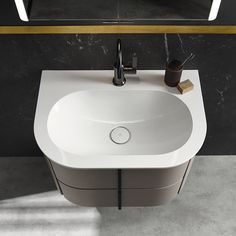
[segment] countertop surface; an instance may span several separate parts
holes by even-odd
[[[165,168],[177,166],[191,159],[200,149],[204,141],[206,133],[206,121],[204,108],[198,71],[194,70],[187,70],[183,71],[181,82],[189,78],[194,85],[194,89],[186,94],[180,94],[177,88],[172,88],[165,85],[163,80],[165,71],[148,70],[138,71],[136,76],[127,76],[127,83],[122,87],[117,87],[112,84],[113,71],[108,70],[106,71],[43,71],[41,81],[34,125],[34,131],[37,142],[39,146],[46,156],[57,163],[72,168],[137,168]],[[76,155],[62,150],[55,145],[49,137],[47,125],[49,113],[54,105],[63,97],[74,92],[83,91],[89,91],[92,90],[127,91],[132,90],[161,91],[175,96],[186,104],[192,116],[193,127],[191,135],[185,144],[177,150],[168,153],[157,155],[117,155],[111,156],[107,155]]]

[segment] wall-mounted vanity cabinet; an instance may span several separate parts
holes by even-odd
[[[178,21],[181,25],[180,21],[213,21],[217,18],[222,0],[14,0],[19,17],[23,21],[78,21],[81,23],[89,23],[107,24],[112,23],[119,24],[123,24],[127,23],[132,24],[144,24],[142,23],[160,24],[160,21]]]

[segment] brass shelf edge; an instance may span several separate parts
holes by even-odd
[[[0,34],[161,34],[166,33],[173,34],[177,33],[184,34],[236,34],[236,26],[209,26],[183,25],[179,26],[175,25],[85,25],[81,26],[0,26]]]

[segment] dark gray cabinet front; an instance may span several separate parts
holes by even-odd
[[[152,206],[164,204],[175,198],[179,192],[187,176],[187,174],[190,168],[189,161],[179,166],[171,168],[147,169],[124,169],[120,170],[114,169],[85,169],[69,168],[58,164],[47,159],[49,165],[55,181],[62,194],[70,201],[79,205],[86,206],[119,206],[119,210],[123,206]]]

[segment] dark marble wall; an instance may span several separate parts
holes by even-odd
[[[117,35],[0,35],[0,42],[0,140],[0,156],[32,156],[42,155],[35,141],[33,133],[33,124],[41,73],[42,69],[111,69],[115,56],[115,47],[117,38],[121,37],[123,43],[124,61],[128,63],[134,51],[139,58],[138,69],[160,69],[164,68],[167,55],[172,58],[176,57],[182,59],[192,52],[197,56],[186,66],[186,69],[199,69],[200,75],[208,124],[208,131],[206,141],[199,154],[236,154],[236,147],[235,143],[236,137],[236,68],[235,64],[236,58],[236,35]]]

